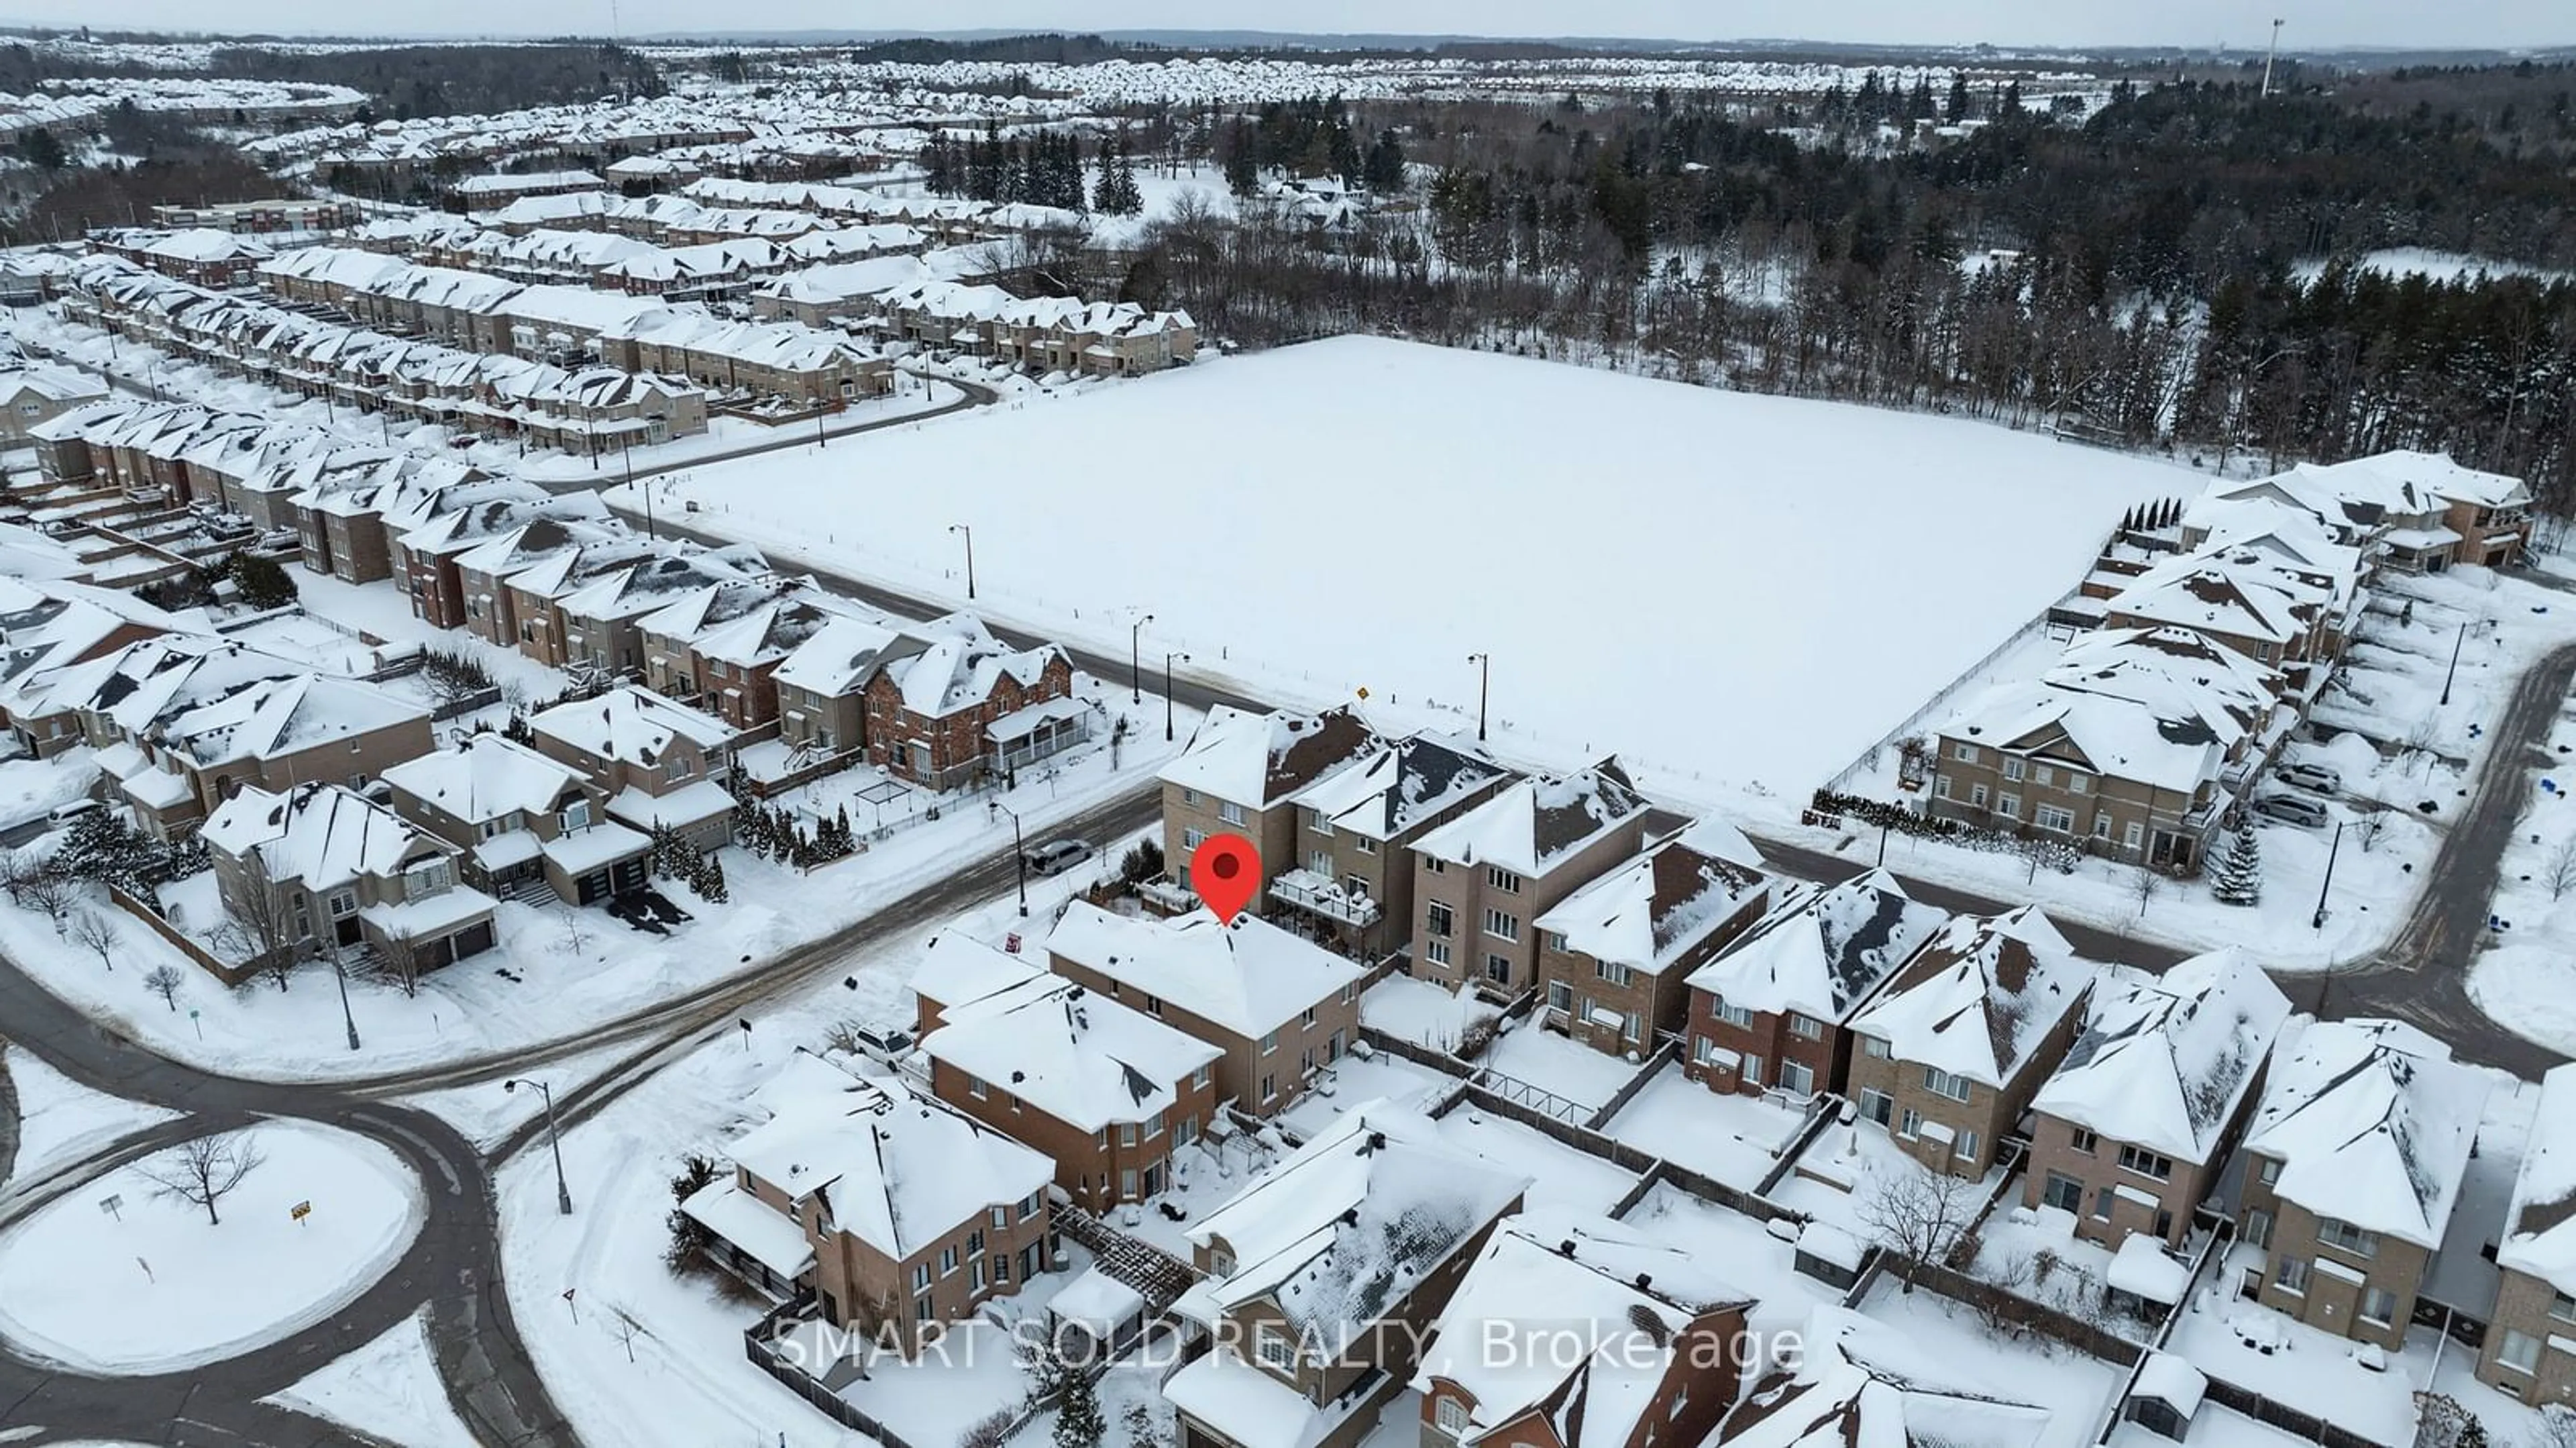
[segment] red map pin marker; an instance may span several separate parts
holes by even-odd
[[[1222,924],[1230,924],[1261,887],[1261,865],[1257,847],[1243,835],[1228,833],[1211,836],[1202,842],[1191,857],[1190,874],[1194,891]]]

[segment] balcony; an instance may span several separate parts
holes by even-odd
[[[1378,903],[1364,894],[1351,891],[1343,885],[1311,870],[1297,869],[1282,873],[1270,881],[1267,889],[1272,899],[1324,918],[1353,927],[1365,927],[1376,923],[1383,914]]]

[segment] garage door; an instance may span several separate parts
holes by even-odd
[[[489,949],[494,945],[494,929],[491,922],[486,921],[471,926],[452,937],[457,958],[467,957]]]

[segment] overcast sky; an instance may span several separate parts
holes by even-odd
[[[2284,43],[2295,46],[2526,47],[2576,43],[2576,7],[2563,0],[2477,0],[2439,5],[2422,0],[2121,0],[1754,0],[1303,0],[1295,5],[1255,0],[905,0],[746,0],[713,7],[700,0],[616,0],[615,23],[624,34],[707,30],[715,23],[741,31],[827,29],[1267,29],[1298,32],[1456,33],[1509,36],[1578,34],[1689,39],[1778,38],[1900,43],[1991,42],[1998,44],[2260,46],[2275,14],[2289,21]],[[608,33],[612,0],[442,0],[433,6],[335,0],[0,0],[0,15],[24,23],[180,30],[358,33]]]

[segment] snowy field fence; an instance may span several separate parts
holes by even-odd
[[[763,1329],[771,1324],[775,1314],[745,1331],[746,1354],[750,1361],[818,1410],[848,1428],[873,1438],[884,1448],[912,1448],[909,1442],[827,1388],[821,1381],[784,1361],[778,1351],[762,1337]]]
[[[1881,752],[1910,733],[1976,683],[1999,659],[2024,643],[2027,638],[2049,626],[2049,610],[2043,610],[2018,628],[1929,699],[1828,781],[1826,789],[1842,793],[1851,781],[1875,766]]]
[[[2288,1434],[2331,1448],[2407,1448],[2402,1444],[2382,1444],[2235,1383],[2213,1376],[2206,1376],[2206,1394],[2208,1399]]]

